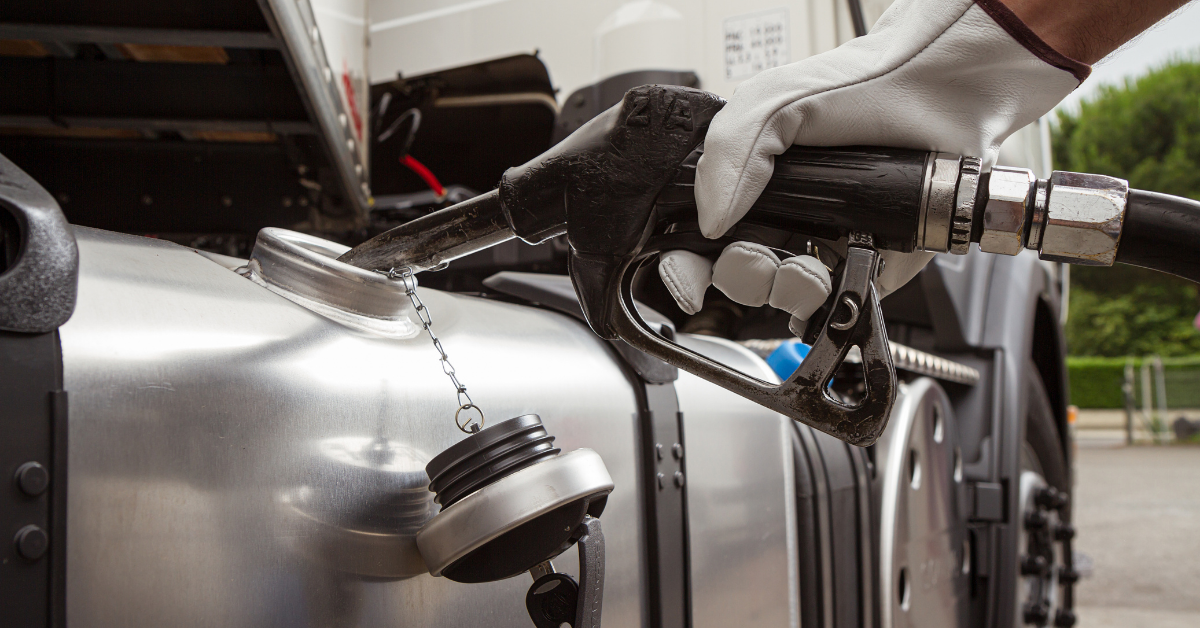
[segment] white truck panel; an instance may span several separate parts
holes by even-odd
[[[538,50],[562,99],[578,88],[622,72],[651,69],[692,70],[700,76],[703,88],[727,97],[738,84],[752,74],[741,73],[731,79],[727,71],[727,28],[784,14],[784,55],[776,58],[777,63],[789,63],[832,48],[854,36],[846,0],[661,0],[569,2],[558,0],[370,0],[370,45],[369,65],[372,84],[393,79],[398,71],[410,76],[525,52]]]

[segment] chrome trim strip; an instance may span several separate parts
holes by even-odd
[[[918,231],[916,244],[916,248],[920,250],[924,250],[926,237],[926,223],[932,183],[933,165],[935,157],[937,153],[929,152],[926,156],[922,186],[922,193],[918,221]]]

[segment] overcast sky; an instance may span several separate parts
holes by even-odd
[[[1101,84],[1118,84],[1124,79],[1142,75],[1152,68],[1161,65],[1175,56],[1192,55],[1200,59],[1200,1],[1193,1],[1177,13],[1095,66],[1090,78],[1058,106],[1076,109],[1081,98],[1087,99],[1095,93]]]

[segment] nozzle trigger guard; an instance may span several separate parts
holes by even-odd
[[[655,333],[633,307],[632,280],[636,267],[659,252],[681,247],[670,236],[652,239],[636,259],[631,260],[620,269],[619,276],[619,298],[609,298],[611,308],[608,319],[615,333],[635,348],[753,401],[853,445],[868,446],[878,439],[886,426],[895,397],[896,378],[874,282],[880,259],[868,235],[854,234],[851,238],[840,284],[833,303],[810,351],[797,370],[781,384],[775,385],[750,376],[678,345]],[[828,385],[852,346],[859,346],[866,392],[859,403],[851,405],[833,396]]]

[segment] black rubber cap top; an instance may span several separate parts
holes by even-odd
[[[560,450],[552,446],[554,438],[548,434],[537,415],[529,414],[508,420],[489,427],[455,444],[433,458],[426,467],[431,489],[436,493],[435,500],[445,509],[467,495],[519,470],[558,454]]]

